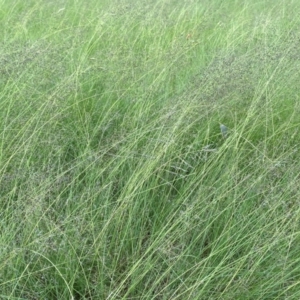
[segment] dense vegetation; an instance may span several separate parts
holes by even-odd
[[[299,117],[300,41],[300,2],[295,0],[236,1],[206,0],[99,1],[67,0],[1,0],[0,5],[0,150],[0,299],[223,299],[257,300],[278,299],[300,299],[300,189]],[[228,128],[227,139],[221,134],[220,123]]]

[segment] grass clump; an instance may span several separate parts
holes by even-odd
[[[298,4],[294,2],[252,1],[204,1],[200,4],[176,1],[100,1],[52,1],[46,4],[41,1],[16,1],[14,6],[3,0],[1,12],[2,25],[0,59],[0,120],[1,136],[0,201],[1,207],[0,230],[0,299],[299,299],[299,193],[298,189],[299,173],[299,86],[299,37]],[[220,123],[229,128],[226,137],[220,132]]]

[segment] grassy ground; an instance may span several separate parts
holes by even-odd
[[[300,40],[299,1],[239,1],[227,0],[194,1],[162,0],[142,1],[18,0],[14,1],[2,0],[0,12],[0,135],[0,299],[7,299],[241,299],[300,299],[300,241],[299,100]],[[220,123],[228,126],[228,138],[223,138],[220,131]]]

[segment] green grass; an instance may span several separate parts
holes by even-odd
[[[236,300],[300,299],[300,223],[299,118],[300,40],[299,1],[219,1],[155,1],[74,1],[15,1],[1,0],[0,5],[0,171],[0,299],[162,299]],[[229,128],[228,138],[223,138],[219,127],[221,123]]]

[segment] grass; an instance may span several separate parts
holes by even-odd
[[[2,0],[0,15],[1,28],[0,75],[0,186],[0,299],[244,299],[300,299],[300,255],[298,247],[300,241],[299,170],[299,65],[299,6],[298,1],[187,1],[166,0],[162,1],[13,1]],[[219,128],[221,123],[228,127],[228,137],[224,139]]]

